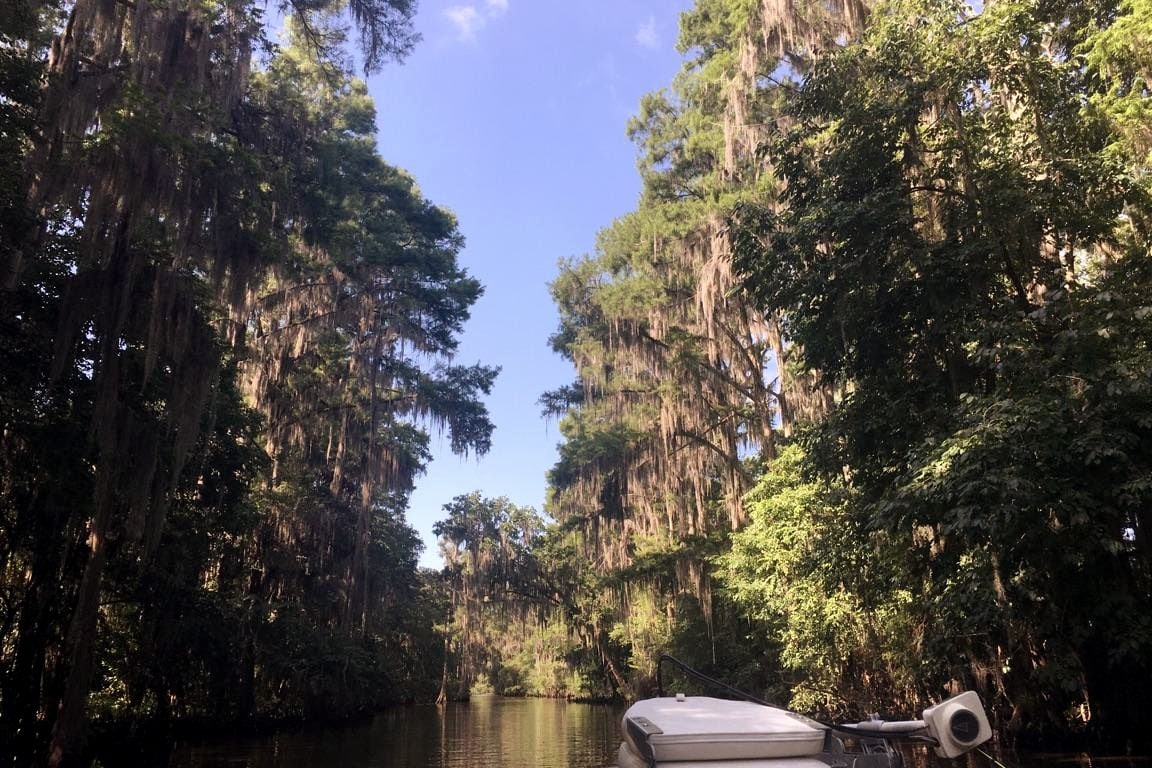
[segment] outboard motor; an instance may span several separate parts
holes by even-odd
[[[945,758],[955,758],[990,740],[992,733],[990,725],[979,697],[975,692],[967,691],[927,709],[922,713],[929,735],[938,742],[935,748],[938,755]]]
[[[915,741],[931,744],[940,757],[951,759],[966,753],[991,739],[992,730],[978,694],[967,691],[924,710],[920,720],[896,721],[871,720],[850,724],[822,723],[757,700],[737,701],[700,696],[659,697],[636,702],[623,716],[624,741],[619,751],[618,768],[768,768],[903,768],[900,754],[892,748],[891,741]],[[845,751],[843,740],[834,734],[853,736],[860,751]],[[716,683],[673,659],[663,657],[700,679]],[[730,694],[740,693],[727,685],[717,683]]]

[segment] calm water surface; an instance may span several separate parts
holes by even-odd
[[[601,768],[614,764],[621,737],[619,724],[623,709],[619,707],[571,703],[542,699],[504,699],[497,697],[474,697],[470,703],[451,704],[442,709],[435,706],[396,708],[362,725],[274,734],[254,739],[178,745],[168,768]]]
[[[624,707],[581,704],[542,699],[504,699],[497,697],[476,697],[469,703],[436,706],[396,708],[360,725],[281,732],[261,737],[177,745],[168,768],[605,768],[614,764],[621,737],[620,722]],[[954,761],[936,760],[925,747],[905,756],[907,768],[1001,768],[1005,765],[1023,768],[1152,768],[1149,758],[1094,758],[1084,755],[1038,755],[996,763],[982,755]]]

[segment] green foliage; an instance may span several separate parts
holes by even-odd
[[[913,708],[927,681],[920,676],[929,671],[923,653],[924,615],[908,585],[912,583],[888,536],[869,531],[859,520],[853,521],[854,494],[841,484],[803,478],[803,453],[797,445],[788,445],[780,453],[749,496],[750,523],[733,536],[731,550],[720,558],[722,581],[733,603],[780,642],[780,662],[789,673],[792,707],[837,717],[868,711],[896,711]]]
[[[236,722],[265,717],[339,717],[397,701],[433,698],[444,649],[436,626],[448,609],[438,584],[416,570],[421,541],[403,517],[413,482],[429,459],[429,429],[445,427],[459,453],[487,451],[493,426],[479,398],[493,386],[495,368],[449,364],[464,323],[482,288],[456,261],[462,242],[454,216],[425,199],[410,176],[382,161],[374,147],[375,110],[364,83],[347,76],[337,12],[345,8],[360,28],[367,71],[411,50],[414,4],[403,0],[286,3],[293,39],[277,50],[262,34],[259,9],[248,2],[123,5],[77,0],[69,3],[6,3],[0,11],[0,483],[0,749],[15,764],[57,764],[74,759],[82,748],[87,711],[106,724],[136,720]]]
[[[803,4],[778,9],[740,0],[703,0],[682,17],[681,46],[688,62],[670,89],[646,97],[629,129],[640,150],[645,193],[639,209],[602,232],[595,256],[563,263],[552,289],[562,320],[552,346],[576,365],[578,384],[545,398],[566,439],[551,480],[551,510],[576,549],[574,619],[586,627],[583,644],[602,652],[605,678],[643,684],[652,655],[671,648],[709,669],[707,646],[730,653],[734,677],[830,715],[870,709],[913,710],[951,686],[981,689],[1007,738],[1113,746],[1144,722],[1151,588],[1146,538],[1149,479],[1149,360],[1148,25],[1147,3],[1001,1],[981,8],[944,0]],[[741,470],[767,469],[746,501],[749,523],[731,534],[712,529],[724,499],[715,466],[685,469],[657,448],[678,443],[696,419],[712,426],[738,414],[749,446],[770,447]],[[746,344],[720,345],[715,324],[700,326],[671,308],[691,303],[709,313],[732,307],[778,319],[773,369]],[[744,366],[780,382],[778,389],[745,386],[731,399],[709,383]],[[700,290],[730,256],[745,284],[723,288],[724,304]],[[772,412],[774,400],[783,406],[768,422],[800,440],[773,453],[774,436],[754,432],[751,416]],[[686,474],[701,481],[690,493],[674,482]],[[722,646],[726,633],[746,651]]]
[[[1146,169],[1152,160],[1152,108],[1148,100],[1149,86],[1152,81],[1152,57],[1148,43],[1152,40],[1152,6],[1145,0],[1127,0],[1119,3],[1111,23],[1089,33],[1080,44],[1079,50],[1099,82],[1091,97],[1093,106],[1102,110],[1114,123],[1116,132],[1113,138],[1118,153],[1131,158],[1139,168]]]
[[[397,671],[390,655],[402,650],[383,637],[370,634],[359,638],[316,625],[289,606],[272,613],[259,629],[257,665],[260,672],[257,691],[257,708],[266,716],[314,721],[347,717],[354,714],[376,711],[384,705],[413,698],[418,693],[428,696],[429,680],[412,681],[394,676]]]
[[[1009,727],[1034,738],[1094,728],[1098,737],[1123,732],[1138,714],[1125,700],[1134,679],[1144,679],[1149,591],[1140,514],[1126,504],[1140,496],[1148,471],[1146,311],[1148,243],[1140,226],[1147,208],[1133,136],[1099,118],[1119,103],[1098,87],[1117,72],[1107,59],[1135,31],[1128,6],[1103,27],[1078,7],[1024,2],[995,3],[976,16],[953,4],[915,1],[880,5],[860,41],[822,60],[792,103],[796,122],[773,147],[777,170],[788,184],[783,206],[742,208],[735,255],[751,286],[767,307],[785,313],[790,337],[811,367],[849,389],[843,403],[809,433],[807,456],[826,484],[847,480],[854,495],[837,518],[866,539],[881,531],[904,547],[892,587],[879,595],[896,628],[907,621],[923,640],[917,654],[897,653],[891,684],[975,684],[1001,700]],[[812,637],[808,648],[843,648],[846,642]],[[810,672],[826,660],[783,655]],[[1086,705],[1097,711],[1091,724],[1071,718]],[[1088,51],[1098,70],[1085,68],[1077,50]],[[865,609],[849,603],[839,612],[846,616]]]
[[[563,653],[563,649],[547,650],[531,639],[555,607],[540,574],[541,568],[532,555],[532,546],[544,529],[545,523],[532,508],[515,506],[507,498],[489,499],[474,492],[456,497],[443,507],[449,516],[433,526],[445,561],[443,576],[450,598],[450,626],[455,642],[455,658],[445,660],[445,664],[455,663],[454,688],[464,692],[497,692],[515,695],[554,693],[529,687],[540,665],[548,663],[542,654]],[[530,649],[532,664],[523,657]],[[450,676],[446,665],[444,675],[446,685]]]
[[[552,339],[553,348],[576,366],[578,386],[545,397],[546,404],[558,414],[562,406],[560,459],[550,473],[549,511],[570,531],[582,553],[583,583],[574,617],[585,626],[585,644],[601,653],[604,677],[625,696],[651,689],[656,656],[670,647],[688,648],[690,636],[702,647],[716,649],[722,635],[749,637],[732,609],[718,622],[710,559],[745,517],[740,498],[753,481],[745,458],[772,456],[779,426],[790,432],[796,419],[783,405],[796,395],[794,413],[806,408],[807,393],[790,391],[778,321],[755,308],[732,275],[726,215],[740,203],[776,194],[776,182],[754,153],[755,142],[775,118],[757,96],[777,98],[774,75],[784,56],[801,48],[783,43],[769,6],[743,0],[703,0],[682,16],[680,47],[687,60],[670,88],[644,97],[627,131],[637,146],[644,189],[638,210],[616,220],[599,234],[595,255],[563,262],[551,289],[560,313],[560,329]],[[756,641],[740,660],[769,653],[773,643]],[[744,672],[739,677],[763,683],[768,676]],[[803,10],[823,17],[822,7]]]

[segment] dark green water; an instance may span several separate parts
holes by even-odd
[[[177,745],[167,768],[606,768],[614,765],[621,737],[620,720],[624,707],[581,704],[542,699],[502,699],[498,697],[476,697],[469,703],[434,706],[396,708],[362,724],[290,731],[246,739],[217,740]],[[1152,768],[1149,758],[1093,758],[1086,755],[1039,755],[996,762],[978,753],[951,762],[936,758],[922,746],[905,755],[906,768]]]
[[[505,699],[479,696],[468,703],[452,704],[442,709],[434,706],[397,708],[361,725],[275,734],[253,739],[178,745],[168,768],[602,768],[614,764],[619,743],[622,708],[542,699]]]

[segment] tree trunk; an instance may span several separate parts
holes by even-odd
[[[442,705],[446,704],[448,699],[447,688],[449,676],[448,668],[449,666],[450,646],[449,637],[445,633],[444,644],[444,650],[440,691],[436,700],[437,705]]]
[[[605,643],[605,631],[598,625],[593,628],[598,653],[603,661],[610,679],[617,690],[624,694],[625,698],[633,698],[632,689],[612,658]]]
[[[45,684],[51,674],[48,658],[58,643],[59,634],[53,608],[57,603],[62,585],[59,584],[66,532],[67,508],[57,496],[55,487],[41,492],[25,511],[31,521],[32,539],[32,555],[16,632],[16,641],[9,673],[0,688],[0,740],[6,757],[11,757],[17,765],[31,762],[42,747],[44,735],[41,731],[40,709],[51,687]]]
[[[86,717],[86,706],[92,677],[101,585],[106,556],[107,533],[112,503],[107,497],[98,500],[90,529],[88,543],[90,554],[84,571],[76,604],[66,640],[67,676],[64,693],[53,729],[48,762],[49,768],[73,765],[82,749]]]
[[[34,559],[20,614],[12,667],[4,683],[3,707],[0,713],[0,740],[4,745],[5,756],[17,763],[29,761],[37,749],[38,710],[43,690],[42,683],[50,635],[49,604],[54,585],[51,575],[57,568],[44,565],[44,558],[39,552]]]

